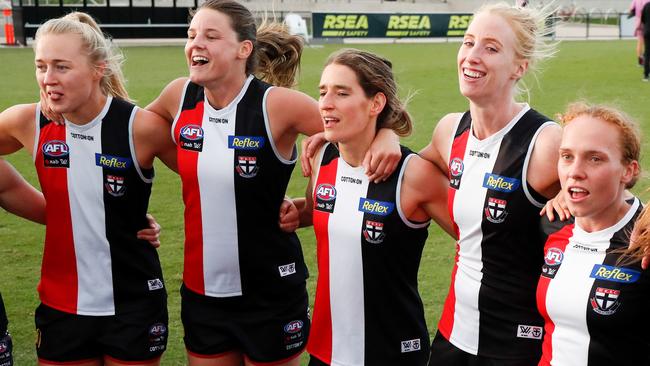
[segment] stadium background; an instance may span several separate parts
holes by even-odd
[[[561,42],[558,56],[545,64],[538,83],[533,77],[526,80],[532,90],[528,98],[532,106],[548,116],[561,112],[569,101],[580,99],[613,104],[627,111],[638,120],[644,134],[648,136],[650,85],[641,82],[641,69],[635,65],[634,40],[618,40],[621,36],[612,36],[610,40]],[[446,113],[465,110],[468,104],[458,92],[455,59],[458,43],[450,38],[447,42],[407,44],[356,44],[352,46],[377,52],[392,60],[402,96],[413,94],[409,107],[416,123],[414,134],[402,142],[417,151],[428,143],[436,122]],[[38,301],[35,289],[39,275],[44,232],[43,227],[2,212],[0,220],[0,289],[6,302],[14,344],[17,365],[35,364],[33,314]],[[178,177],[158,163],[150,209],[163,226],[162,245],[159,251],[163,265],[169,295],[170,333],[169,347],[162,361],[162,365],[183,365],[185,360],[179,311],[180,298],[178,291],[182,275],[183,208]],[[125,69],[130,95],[140,105],[145,106],[156,97],[166,83],[187,73],[181,46],[155,47],[138,46],[123,48],[126,58]],[[420,289],[425,306],[429,330],[434,334],[448,286],[455,245],[434,225],[431,229],[420,268]],[[34,102],[39,97],[34,80],[33,53],[30,48],[1,48],[0,111],[14,104]],[[315,97],[322,64],[329,53],[344,46],[340,44],[307,46],[303,58],[299,89]],[[303,229],[299,231],[311,275],[309,286],[311,299],[314,295],[313,287],[317,272],[315,262],[315,243],[311,229]],[[38,186],[32,162],[27,153],[20,152],[8,158],[31,183]],[[339,5],[360,4],[366,7],[372,0],[355,0],[340,2],[333,0],[284,0],[283,4],[292,3],[328,4],[335,12]],[[647,172],[649,165],[642,156],[643,177],[633,191],[645,199],[649,198]],[[295,197],[304,194],[305,181],[296,168],[288,194]],[[628,1],[589,1],[621,6],[616,12],[625,11]],[[269,3],[252,1],[244,3],[251,7]],[[414,2],[398,2],[406,8]],[[460,1],[450,1],[445,4],[450,6]],[[459,9],[453,11],[468,12],[472,9]],[[594,25],[608,25],[599,20]],[[417,5],[427,0],[414,0]]]

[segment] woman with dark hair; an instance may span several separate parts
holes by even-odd
[[[298,37],[289,35],[285,27],[272,23],[263,23],[258,30],[248,8],[233,0],[208,0],[192,14],[185,50],[190,76],[172,81],[148,108],[172,123],[172,135],[176,145],[185,205],[185,258],[182,293],[182,318],[185,330],[185,341],[190,365],[227,365],[254,364],[297,365],[309,331],[308,300],[306,289],[307,270],[297,235],[282,231],[278,223],[278,215],[297,156],[295,145],[298,134],[311,135],[322,130],[316,103],[311,97],[292,89],[302,50],[302,40]],[[280,84],[276,88],[265,81]]]
[[[418,293],[417,274],[430,220],[434,219],[452,236],[453,231],[446,208],[446,177],[434,165],[403,147],[401,159],[395,172],[384,182],[374,183],[363,174],[362,161],[379,128],[390,128],[399,136],[408,136],[412,129],[411,117],[397,96],[397,88],[389,61],[372,53],[353,49],[343,49],[330,56],[321,76],[319,107],[327,144],[321,148],[312,161],[313,168],[305,199],[295,200],[302,226],[313,224],[316,233],[319,271],[313,321],[307,349],[311,356],[310,365],[378,366],[383,365],[426,365],[429,355],[428,335],[422,302]]]

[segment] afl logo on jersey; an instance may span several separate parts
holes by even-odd
[[[546,252],[544,259],[545,262],[542,268],[542,276],[553,279],[555,276],[563,259],[563,251],[555,247],[550,247]]]
[[[199,153],[202,149],[204,138],[204,132],[201,126],[191,124],[193,125],[187,125],[182,127],[180,131],[180,147],[187,150],[198,151]]]
[[[464,164],[462,159],[456,157],[451,160],[449,164],[450,183],[450,187],[455,189],[459,189],[462,176],[464,169]]]
[[[546,264],[550,266],[555,266],[560,265],[563,259],[563,251],[558,248],[552,247],[547,250],[546,254],[544,259]]]
[[[325,183],[317,186],[315,193],[316,200],[315,205],[315,209],[321,211],[331,213],[333,212],[336,198],[336,188],[330,184]]]
[[[363,235],[366,241],[372,244],[378,244],[382,243],[386,235],[384,231],[383,232],[384,223],[378,222],[376,221],[366,220],[365,225],[363,231]]]
[[[69,148],[67,144],[63,141],[59,140],[50,140],[42,145],[42,151],[44,159],[44,166],[49,167],[62,167],[69,168]]]
[[[294,320],[285,325],[284,328],[285,333],[292,334],[300,332],[303,327],[303,322],[300,320]]]

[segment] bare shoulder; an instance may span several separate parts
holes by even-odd
[[[171,122],[177,114],[185,84],[187,83],[188,77],[182,77],[174,80],[167,84],[158,97],[145,108],[159,115],[169,122]]]
[[[281,87],[273,87],[269,92],[267,99],[267,109],[276,111],[291,110],[300,111],[299,108],[307,106],[308,107],[315,105],[316,101],[305,93],[292,89]]]
[[[425,159],[433,163],[442,171],[446,171],[448,163],[451,138],[454,126],[461,117],[463,113],[449,113],[440,119],[435,128],[430,142],[419,154]]]
[[[535,142],[531,156],[527,172],[527,181],[537,192],[548,198],[554,197],[560,189],[559,184],[559,179],[557,173],[557,164],[562,135],[562,130],[559,125],[553,124],[545,127],[541,130]]]
[[[13,122],[23,122],[28,119],[34,120],[35,118],[37,104],[33,103],[31,104],[23,104],[15,105],[6,109],[0,114],[2,119],[1,121],[4,123]]]
[[[162,133],[169,135],[171,126],[167,120],[166,120],[158,114],[146,109],[138,108],[134,121],[134,132],[136,135],[141,134],[145,136]]]

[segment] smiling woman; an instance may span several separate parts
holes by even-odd
[[[547,31],[546,20],[553,9],[522,8],[501,3],[484,6],[476,12],[467,30],[457,55],[457,69],[460,91],[469,101],[469,112],[447,114],[437,125],[430,144],[419,154],[434,163],[449,176],[449,209],[458,238],[457,257],[452,273],[452,281],[431,351],[430,365],[453,365],[492,364],[505,366],[536,365],[541,353],[541,330],[543,322],[535,307],[535,286],[541,264],[544,236],[530,231],[540,223],[538,213],[544,202],[558,193],[559,185],[555,167],[561,129],[546,117],[515,98],[520,91],[523,77],[536,69],[537,63],[553,54],[553,49],[545,45],[543,38]]]

